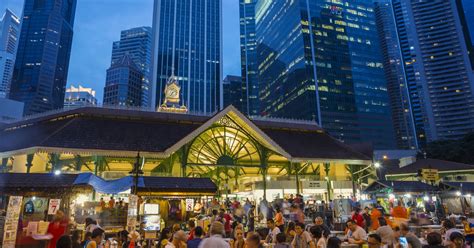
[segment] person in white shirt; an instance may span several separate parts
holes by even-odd
[[[355,221],[351,220],[350,220],[348,221],[347,222],[347,226],[349,230],[349,231],[346,236],[346,238],[350,244],[356,244],[361,245],[365,243],[366,243],[367,238],[367,234],[365,230],[361,227],[356,224]]]
[[[280,229],[278,227],[277,228],[273,219],[269,219],[268,221],[267,219],[267,226],[269,230],[269,233],[265,241],[269,244],[276,244],[277,238],[276,238],[279,233],[280,233]]]
[[[210,237],[205,239],[200,243],[199,248],[230,248],[230,245],[224,240],[223,236],[225,232],[224,231],[224,225],[220,222],[216,221],[211,224],[210,233]]]
[[[322,227],[320,226],[313,226],[309,229],[311,233],[317,248],[326,248],[327,246],[326,238],[324,237],[323,232],[324,231]]]

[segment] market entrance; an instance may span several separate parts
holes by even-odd
[[[185,161],[182,165],[183,175],[197,177],[209,177],[221,187],[220,193],[227,195],[232,192],[239,191],[239,182],[243,182],[242,179],[265,181],[268,173],[269,159],[271,155],[279,155],[263,145],[245,128],[230,117],[226,115],[210,126],[198,136],[191,141],[188,146],[184,147]]]

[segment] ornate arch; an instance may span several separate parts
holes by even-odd
[[[250,136],[247,132],[227,116],[224,116],[216,123],[210,127],[192,141],[189,147],[187,158],[187,164],[193,166],[193,165],[226,166],[250,166],[257,167],[261,165],[259,145],[257,141]]]

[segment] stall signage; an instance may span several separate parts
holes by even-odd
[[[422,177],[424,180],[431,181],[437,181],[439,178],[439,174],[437,169],[422,169],[421,172]]]
[[[5,220],[5,224],[3,232],[3,248],[14,248],[16,240],[18,227],[18,223],[20,215],[22,201],[23,197],[21,196],[10,196],[9,199],[7,211]]]
[[[58,199],[51,199],[49,200],[48,215],[55,215],[57,212],[60,206],[60,201],[62,200]]]
[[[136,228],[137,223],[138,207],[138,196],[136,195],[130,194],[129,197],[129,203],[127,217],[127,231],[130,232],[134,231]]]
[[[194,203],[194,199],[186,199],[186,211],[193,211]]]
[[[327,183],[324,181],[303,181],[303,188],[306,189],[326,189],[327,187]]]

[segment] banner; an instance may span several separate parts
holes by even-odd
[[[22,202],[23,196],[10,196],[7,211],[5,222],[4,231],[3,244],[3,248],[14,248],[16,240],[17,235],[18,223],[22,206]]]

